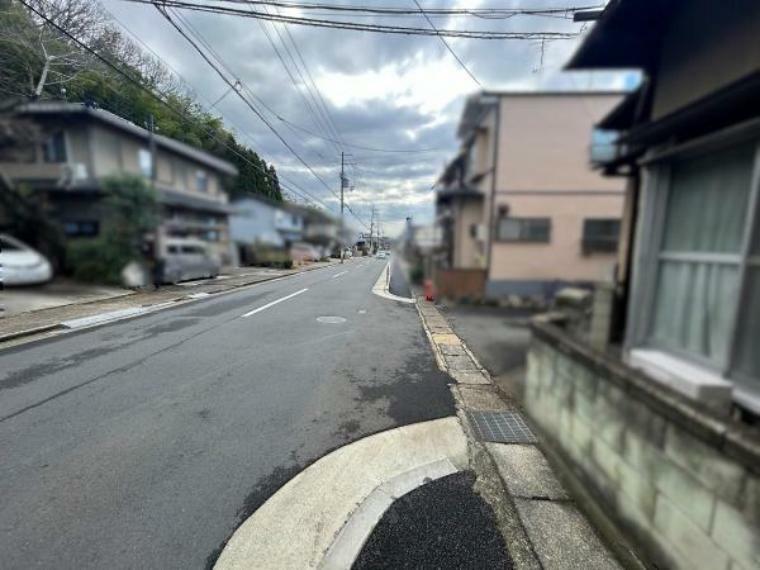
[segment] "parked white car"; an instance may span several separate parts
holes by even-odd
[[[26,244],[6,234],[0,234],[0,278],[5,286],[15,286],[41,284],[50,280],[53,275],[52,266],[44,256]]]
[[[161,255],[164,261],[163,274],[163,281],[169,283],[176,283],[180,281],[205,278],[214,278],[219,275],[221,268],[220,261],[211,252],[208,244],[202,240],[179,238],[171,238],[163,241]]]

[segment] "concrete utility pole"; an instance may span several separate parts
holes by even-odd
[[[149,144],[149,149],[151,160],[151,174],[150,178],[152,187],[155,189],[155,182],[157,178],[157,159],[156,152],[155,129],[154,117],[151,113],[148,118]]]
[[[376,206],[372,205],[371,213],[370,236],[370,244],[369,251],[371,255],[373,253],[374,229],[375,211],[375,207]]]
[[[344,171],[344,153],[341,151],[341,160],[340,183],[340,212],[341,216],[340,225],[340,234],[338,239],[340,248],[340,258],[341,264],[344,263],[344,246],[342,241],[344,234],[344,190],[346,186],[346,183]]]

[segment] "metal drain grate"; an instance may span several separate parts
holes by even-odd
[[[514,411],[500,412],[466,411],[466,416],[474,430],[477,438],[482,441],[505,443],[536,443],[536,438],[520,414]]]

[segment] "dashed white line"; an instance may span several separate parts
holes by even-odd
[[[308,291],[308,288],[305,288],[266,304],[258,308],[248,312],[242,315],[242,318],[246,318],[265,310],[271,307],[296,296]]]
[[[332,277],[334,279],[339,277],[343,275],[348,273],[348,271],[347,270],[336,274]]]

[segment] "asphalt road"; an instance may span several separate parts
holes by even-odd
[[[131,320],[0,352],[0,557],[2,568],[201,568],[214,562],[221,546],[243,519],[295,473],[332,449],[371,433],[455,413],[444,376],[437,369],[414,307],[376,297],[370,291],[385,264],[378,260],[354,259],[344,265],[301,274]]]
[[[414,570],[511,569],[513,565],[492,509],[474,489],[476,477],[471,471],[456,473],[421,486],[395,501],[385,513],[369,537],[351,570]]]

